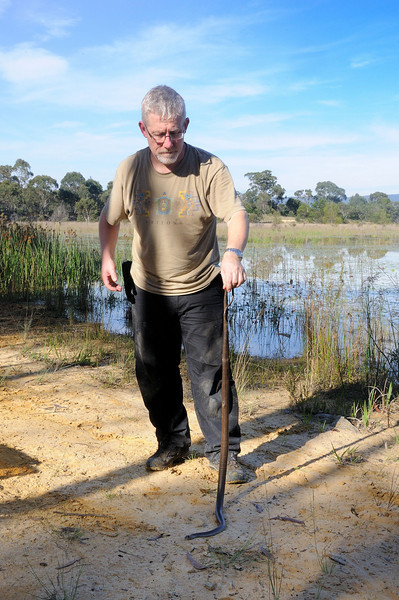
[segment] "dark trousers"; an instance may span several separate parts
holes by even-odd
[[[206,441],[206,453],[219,452],[221,440],[221,402],[223,303],[222,279],[219,274],[206,289],[189,295],[165,296],[150,293],[139,288],[135,289],[135,301],[132,307],[136,362],[136,376],[150,419],[156,430],[158,444],[182,446],[190,443],[190,433],[186,409],[183,404],[183,390],[179,367],[183,343],[197,418]],[[231,379],[230,392],[230,444],[230,451],[240,452],[240,429],[238,423],[238,401],[234,383]]]

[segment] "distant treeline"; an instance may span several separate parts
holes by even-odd
[[[376,191],[367,196],[356,194],[348,198],[344,190],[331,181],[318,182],[314,191],[310,189],[298,190],[291,196],[287,196],[284,190],[270,170],[245,174],[250,182],[248,190],[239,194],[248,212],[251,221],[255,222],[288,216],[294,217],[298,220],[313,222],[340,223],[351,221],[366,221],[376,223],[399,223],[399,194],[389,196],[386,192]],[[105,191],[99,182],[91,178],[86,180],[81,173],[75,171],[66,173],[59,184],[54,178],[46,175],[33,175],[29,163],[19,158],[14,165],[0,165],[0,214],[11,220],[93,221],[98,219],[100,213],[111,192],[113,182],[109,182]]]
[[[241,197],[252,221],[263,221],[265,217],[292,216],[299,220],[311,222],[342,223],[353,221],[380,223],[399,223],[399,202],[395,202],[394,198],[383,192],[377,191],[367,196],[356,194],[348,198],[344,190],[331,181],[326,181],[317,183],[315,190],[308,189],[296,191],[293,196],[287,197],[284,189],[278,184],[277,178],[268,170],[246,174],[250,181],[250,187]]]
[[[33,175],[29,163],[19,158],[13,166],[7,165],[0,166],[0,213],[12,220],[22,220],[87,221],[96,220],[109,196],[112,186],[112,181],[105,191],[99,182],[91,178],[86,180],[80,172],[68,172],[59,183],[53,178],[46,175]]]

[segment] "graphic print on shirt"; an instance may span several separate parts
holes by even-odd
[[[178,220],[182,218],[193,216],[197,212],[201,210],[201,205],[198,197],[189,191],[179,191],[176,199],[168,197],[165,192],[159,197],[152,200],[151,190],[140,190],[134,194],[133,211],[136,216],[150,218],[151,214],[155,217],[155,213],[160,216],[168,216]]]
[[[157,199],[157,210],[159,214],[163,215],[167,215],[170,213],[172,205],[172,201],[165,195],[167,194],[162,194],[164,195]]]
[[[201,206],[199,201],[198,196],[193,195],[187,191],[179,191],[179,197],[183,202],[183,207],[179,210],[178,216],[181,217],[192,216],[194,212],[200,211]]]
[[[149,190],[145,191],[140,191],[135,193],[133,205],[133,210],[135,215],[150,217],[150,213],[151,195]]]

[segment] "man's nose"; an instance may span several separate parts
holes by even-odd
[[[163,141],[163,146],[167,148],[169,148],[173,147],[173,142],[170,137],[169,135],[166,135],[164,142]]]

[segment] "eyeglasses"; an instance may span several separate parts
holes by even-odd
[[[172,132],[168,134],[151,134],[149,130],[147,129],[148,134],[157,144],[162,145],[165,141],[168,136],[171,142],[173,142],[181,140],[184,137],[185,133],[184,131]]]

